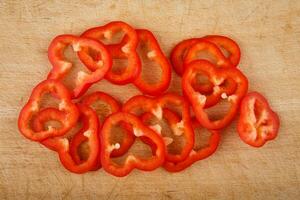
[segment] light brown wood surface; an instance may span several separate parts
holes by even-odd
[[[0,168],[0,199],[295,199],[300,198],[300,85],[300,1],[292,0],[216,1],[62,1],[58,0],[44,1],[33,0],[21,1],[0,0]],[[250,83],[250,90],[257,90],[267,97],[274,110],[278,112],[281,120],[281,125],[278,138],[259,149],[249,147],[240,140],[235,130],[235,123],[224,131],[220,147],[216,153],[208,159],[199,162],[181,173],[171,174],[161,169],[146,173],[135,170],[126,178],[115,178],[102,170],[81,175],[72,174],[63,168],[56,155],[38,144],[25,139],[19,132],[17,126],[18,113],[28,98],[33,87],[47,76],[50,66],[47,57],[47,47],[52,38],[63,33],[79,34],[89,27],[101,25],[114,20],[122,20],[137,28],[145,28],[153,31],[167,56],[175,44],[184,39],[192,37],[199,37],[209,34],[220,34],[229,36],[238,42],[242,51],[240,69],[248,76]],[[104,81],[93,86],[93,90],[99,89],[111,93],[122,101],[139,92],[131,85],[121,87],[112,85]],[[170,91],[180,91],[180,79],[174,74]]]

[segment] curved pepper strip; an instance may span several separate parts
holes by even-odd
[[[213,130],[209,130],[210,134],[211,134],[209,139],[208,144],[206,147],[198,149],[199,150],[193,149],[187,158],[183,161],[177,163],[169,162],[166,161],[163,166],[167,171],[172,172],[178,172],[183,170],[190,166],[194,163],[200,160],[202,160],[212,155],[216,150],[219,144],[220,138],[220,136],[219,131]],[[194,131],[197,127],[200,127],[200,123],[196,120],[194,119],[192,123],[193,127]]]
[[[92,104],[98,101],[100,101],[106,103],[110,108],[110,112],[105,118],[109,115],[113,113],[115,113],[121,111],[121,106],[119,102],[111,96],[110,95],[103,92],[97,91],[86,96],[82,99],[81,103],[90,107],[92,106]],[[134,136],[133,134],[126,133],[124,136],[123,140],[120,145],[120,148],[116,149],[113,150],[111,154],[112,157],[118,157],[124,155],[128,150],[134,142],[135,137]],[[102,128],[100,125],[99,130],[99,135],[100,133]],[[125,128],[124,131],[127,131]]]
[[[102,26],[89,29],[82,34],[81,36],[94,39],[100,41],[104,39],[112,39],[113,35],[121,31],[125,34],[121,42],[117,44],[108,44],[106,45],[113,59],[122,59],[126,58],[128,61],[128,65],[125,70],[121,74],[115,73],[111,68],[105,76],[106,79],[115,84],[123,85],[130,83],[138,77],[141,71],[141,62],[137,53],[136,50],[138,43],[138,38],[136,32],[132,27],[125,23],[120,21],[114,21]],[[88,51],[82,51],[78,53],[79,57],[84,64],[85,62],[84,58]]]
[[[204,128],[211,129],[220,129],[224,128],[229,125],[235,116],[238,110],[241,101],[247,92],[248,86],[248,80],[238,69],[234,68],[219,68],[215,66],[209,62],[204,60],[197,60],[189,63],[183,76],[182,83],[183,92],[188,98],[192,105],[193,110],[197,119]],[[198,73],[202,73],[206,74],[210,82],[214,84],[214,93],[212,94],[213,98],[221,98],[228,99],[231,105],[227,113],[222,118],[217,120],[213,120],[209,119],[208,115],[205,110],[206,99],[211,98],[195,91],[192,85],[193,80]],[[227,79],[231,79],[235,81],[237,85],[236,91],[229,96],[224,91],[222,88],[222,83]]]
[[[41,143],[48,148],[58,153],[61,162],[65,168],[72,172],[77,173],[84,173],[93,170],[97,167],[99,151],[100,150],[98,134],[98,127],[99,127],[97,115],[92,109],[87,106],[77,104],[80,111],[80,120],[83,124],[82,128],[72,137],[70,135],[69,137],[65,136],[50,138],[42,141]],[[47,111],[41,111],[34,120],[33,124],[35,129],[40,131],[44,129],[44,125],[47,121],[54,120],[59,121],[62,116],[60,111],[52,108],[47,108],[54,114],[50,118]],[[87,160],[81,160],[78,154],[78,149],[73,147],[73,145],[77,146],[78,139],[80,142],[82,137],[84,137],[88,140],[89,148],[89,155]],[[67,139],[71,137],[71,140]]]
[[[172,93],[168,93],[156,98],[152,98],[140,95],[131,98],[124,104],[122,109],[123,111],[135,114],[139,111],[142,113],[146,113],[148,112],[153,114],[159,120],[161,120],[163,116],[163,109],[168,107],[169,105],[173,105],[182,107],[182,120],[176,124],[176,135],[183,135],[185,142],[185,144],[180,154],[173,154],[166,151],[166,160],[174,162],[178,162],[185,159],[189,154],[193,147],[194,143],[194,133],[191,125],[190,118],[190,110],[189,103],[181,96]]]
[[[245,143],[254,147],[260,147],[264,145],[267,141],[275,139],[278,133],[279,126],[280,124],[278,115],[272,110],[267,100],[262,95],[257,92],[252,92],[247,94],[242,101],[240,109],[240,115],[237,127],[238,132],[240,137]]]
[[[148,113],[144,113],[141,118],[143,123],[160,135],[161,135],[165,143],[166,147],[171,144],[173,143],[174,139],[171,137],[164,136],[163,131],[162,133],[162,128],[159,124],[151,125],[150,120],[154,118],[155,117],[152,113],[146,112]],[[166,121],[170,128],[173,134],[178,137],[179,135],[180,137],[178,130],[178,123],[180,123],[181,119],[175,112],[173,112],[169,109],[165,108],[164,110],[163,108],[163,117]],[[151,141],[146,138],[141,137],[141,139],[144,143],[149,144],[152,148],[153,151],[155,151],[155,147]],[[172,157],[172,154],[167,151],[166,154],[166,161],[168,157]]]
[[[118,112],[109,116],[104,122],[102,130],[101,139],[101,162],[104,170],[113,175],[121,177],[125,176],[131,172],[135,168],[146,171],[150,171],[155,169],[162,165],[164,161],[165,155],[165,148],[164,143],[160,136],[152,130],[144,125],[139,119],[139,118],[132,114],[124,112]],[[137,137],[143,136],[149,138],[156,146],[156,150],[154,155],[150,158],[141,158],[133,155],[129,155],[126,159],[124,165],[120,165],[112,161],[111,156],[112,150],[116,148],[116,145],[110,143],[109,139],[112,132],[112,127],[117,124],[123,122],[132,125],[134,133]]]
[[[205,40],[207,40],[225,49],[229,54],[228,58],[233,66],[237,66],[239,63],[241,54],[240,49],[237,43],[231,39],[225,36],[215,35],[209,35],[202,38]]]
[[[140,58],[143,58],[151,60],[155,62],[160,66],[161,70],[161,77],[160,81],[154,84],[147,83],[142,77],[142,73],[133,81],[134,85],[139,88],[139,90],[146,94],[156,96],[164,92],[169,86],[171,79],[171,66],[169,62],[162,51],[155,37],[150,31],[142,29],[138,29],[136,30],[138,37],[138,45],[148,51],[142,53],[147,55],[140,55]]]
[[[27,138],[34,141],[41,141],[47,138],[64,135],[67,131],[71,129],[76,123],[79,115],[79,112],[75,104],[72,103],[70,94],[63,84],[57,81],[53,80],[45,80],[37,85],[33,90],[31,95],[28,101],[19,114],[18,125],[20,132]],[[61,123],[62,127],[58,129],[52,128],[54,127],[49,127],[48,130],[36,131],[31,127],[31,120],[37,115],[40,110],[40,104],[42,97],[45,93],[49,93],[61,100],[60,104],[58,109],[64,113],[64,116],[58,121]],[[50,115],[52,113],[47,113]]]
[[[87,67],[87,69],[92,69],[90,74],[82,71],[78,72],[76,79],[76,85],[72,92],[72,97],[77,98],[81,96],[93,83],[97,82],[103,78],[105,74],[109,71],[112,65],[112,60],[109,53],[105,47],[102,43],[91,39],[80,37],[72,35],[60,35],[53,39],[48,49],[48,57],[53,67],[48,76],[48,79],[62,80],[68,73],[72,67],[72,63],[66,60],[64,53],[67,46],[72,45],[75,52],[81,52],[83,48],[92,49],[102,56],[100,61],[94,61],[91,56],[85,56],[83,62]]]

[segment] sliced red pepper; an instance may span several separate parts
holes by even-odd
[[[119,102],[111,96],[110,95],[103,92],[97,91],[86,96],[82,99],[82,103],[90,107],[96,102],[98,101],[106,103],[110,108],[110,113],[103,117],[105,118],[111,114],[117,112],[119,112],[121,110],[121,106]],[[113,150],[111,154],[112,157],[118,157],[124,155],[128,150],[134,142],[135,137],[134,136],[133,134],[127,133],[124,135],[123,141],[120,144],[120,148],[116,149]],[[100,132],[102,128],[102,127],[100,125],[99,130]],[[125,128],[124,131],[127,131]]]
[[[189,49],[185,57],[184,56],[184,60],[183,66],[185,70],[185,66],[184,64],[187,64],[193,61],[194,60],[199,59],[197,56],[199,52],[206,52],[210,54],[214,58],[216,62],[215,65],[219,67],[226,68],[233,67],[230,61],[224,56],[222,52],[218,47],[218,46],[213,43],[206,40],[200,39],[192,45]]]
[[[125,176],[131,172],[135,168],[142,170],[149,171],[153,170],[161,166],[164,161],[165,153],[165,146],[163,141],[161,137],[152,130],[144,125],[135,115],[129,113],[123,112],[118,112],[109,116],[105,121],[103,125],[101,137],[101,162],[104,170],[111,174],[115,175],[120,177]],[[111,157],[111,153],[113,149],[117,148],[116,144],[111,144],[109,140],[110,136],[112,133],[112,128],[119,123],[123,123],[121,122],[130,124],[133,128],[134,134],[138,137],[142,136],[150,139],[156,146],[156,150],[154,155],[150,158],[141,158],[133,155],[129,155],[123,165],[120,165],[112,161]]]
[[[133,82],[135,86],[139,88],[139,90],[146,94],[156,96],[164,92],[169,86],[171,78],[171,66],[169,62],[162,51],[155,37],[150,31],[142,29],[137,29],[136,32],[137,32],[139,45],[143,51],[143,55],[140,55],[140,58],[151,60],[157,63],[161,68],[161,77],[160,81],[154,84],[147,83],[142,77],[142,73],[138,76],[136,80]]]
[[[37,85],[33,90],[31,95],[28,101],[21,111],[19,116],[18,123],[19,129],[22,134],[27,138],[34,141],[40,141],[50,137],[60,136],[65,134],[69,130],[76,124],[79,114],[78,110],[75,104],[72,103],[70,94],[63,84],[55,80],[45,80]],[[64,115],[59,121],[61,124],[61,128],[56,129],[52,127],[47,130],[37,131],[33,130],[31,126],[32,126],[31,122],[33,118],[37,115],[40,110],[40,104],[42,97],[45,93],[49,93],[61,100],[60,104],[58,109],[64,113]],[[48,113],[49,116],[53,113]]]
[[[184,73],[182,81],[182,86],[184,93],[188,98],[191,103],[196,117],[202,126],[208,129],[220,129],[224,128],[229,125],[235,116],[238,110],[240,103],[242,99],[245,95],[247,91],[248,87],[248,81],[246,77],[236,68],[219,68],[215,66],[211,63],[205,60],[197,60],[190,63],[187,67]],[[220,98],[228,99],[231,105],[228,111],[223,118],[217,120],[213,120],[209,119],[208,115],[205,110],[206,99],[215,98],[222,99]],[[206,75],[211,83],[214,85],[214,92],[209,96],[204,95],[200,92],[196,92],[192,86],[192,82],[198,73],[201,73]],[[236,82],[236,90],[229,97],[222,85],[228,78]]]
[[[198,149],[193,149],[185,160],[177,163],[171,162],[166,161],[163,166],[167,171],[172,172],[178,172],[183,170],[190,166],[197,161],[202,160],[208,157],[214,153],[219,145],[220,137],[219,131],[213,130],[209,130],[210,134],[211,134],[209,139],[208,144],[206,147]],[[193,128],[194,130],[199,127],[200,127],[200,123],[196,120],[194,119],[192,123],[193,123]]]
[[[125,70],[121,74],[113,72],[111,68],[105,76],[106,79],[115,84],[119,84],[121,85],[130,83],[138,77],[141,71],[141,62],[138,55],[136,51],[138,40],[136,32],[132,27],[125,23],[120,21],[115,21],[107,24],[103,26],[92,28],[84,32],[81,36],[90,38],[95,39],[99,41],[103,41],[103,39],[110,39],[116,34],[122,30],[125,34],[121,42],[116,44],[110,44],[106,45],[113,59],[124,59],[124,58],[128,59],[128,65]],[[82,51],[78,54],[81,61],[85,63],[85,60],[83,59],[88,52],[87,49],[86,51]]]
[[[242,101],[240,109],[240,115],[237,127],[238,132],[241,139],[247,144],[256,147],[260,147],[264,145],[267,141],[275,139],[278,133],[279,125],[280,124],[278,115],[272,110],[267,100],[260,93],[256,92],[252,92],[247,94]]]
[[[161,120],[163,116],[163,109],[171,105],[175,106],[179,106],[182,108],[181,112],[182,120],[176,124],[176,127],[171,127],[176,135],[183,135],[185,143],[180,154],[173,154],[170,152],[166,152],[166,160],[176,162],[183,160],[188,156],[193,147],[194,143],[194,133],[191,125],[190,118],[190,110],[189,103],[181,96],[172,93],[168,93],[156,98],[152,98],[140,95],[133,97],[126,102],[123,106],[123,111],[135,114],[142,113],[146,113],[148,112],[153,114],[159,120]]]
[[[199,41],[199,38],[192,38],[190,39],[184,40],[176,45],[173,49],[171,53],[170,58],[171,62],[176,73],[180,76],[184,73],[184,69],[183,64],[184,59],[190,47],[198,41]]]
[[[98,119],[96,113],[92,109],[87,106],[83,105],[78,105],[80,112],[80,120],[83,125],[82,127],[73,137],[69,136],[63,136],[51,138],[45,140],[40,143],[52,150],[57,152],[61,161],[65,168],[72,172],[77,173],[84,173],[93,170],[97,167],[99,155],[100,145],[99,147],[98,128],[99,128]],[[62,116],[60,111],[52,108],[47,108],[47,109],[40,111],[33,123],[35,130],[42,131],[46,122],[51,120],[55,120],[59,121]],[[79,147],[78,142],[82,142],[83,137],[87,140],[89,147],[89,154],[87,160],[82,160],[78,154],[78,148],[74,148],[73,146]],[[47,115],[51,111],[52,116]]]
[[[233,66],[237,66],[239,63],[241,54],[240,49],[237,43],[231,39],[225,36],[215,35],[209,35],[202,38],[205,40],[207,40],[225,49],[229,54],[228,58]]]
[[[78,72],[78,75],[76,79],[76,86],[72,92],[72,97],[77,98],[81,96],[92,84],[101,80],[111,67],[112,65],[112,60],[109,53],[101,42],[86,38],[74,36],[75,35],[60,35],[53,39],[48,49],[48,56],[51,63],[53,67],[48,76],[48,79],[62,80],[68,73],[72,67],[72,63],[69,61],[67,61],[64,55],[64,52],[67,46],[72,45],[75,52],[81,52],[83,48],[91,49],[95,51],[101,55],[101,60],[97,61],[93,60],[91,56],[85,56],[84,61],[85,65],[87,65],[87,69],[92,69],[90,75],[82,71]]]

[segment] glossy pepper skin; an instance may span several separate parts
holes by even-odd
[[[227,57],[233,66],[238,66],[240,59],[241,53],[240,48],[236,42],[228,37],[219,35],[210,35],[203,37],[203,39],[213,43],[220,47],[224,48],[228,53],[229,54],[228,57]]]
[[[111,68],[105,76],[106,79],[115,84],[123,85],[130,83],[136,79],[139,75],[141,71],[141,62],[137,53],[136,50],[138,43],[138,39],[136,31],[132,27],[125,23],[120,21],[114,21],[102,26],[89,29],[82,34],[81,36],[97,40],[98,41],[103,41],[104,39],[111,40],[115,34],[121,31],[124,32],[124,36],[120,42],[115,44],[111,43],[105,45],[109,51],[113,59],[128,59],[128,64],[125,69],[125,70],[120,73],[115,72]],[[84,64],[85,60],[83,59],[88,52],[86,51],[82,51],[78,53],[79,57]]]
[[[48,75],[48,79],[63,80],[69,73],[72,67],[72,63],[65,58],[64,53],[67,46],[72,45],[74,51],[79,52],[84,51],[81,49],[89,49],[94,51],[101,55],[101,60],[97,61],[93,60],[92,56],[88,54],[83,58],[81,58],[83,62],[89,70],[91,72],[89,74],[82,71],[78,72],[75,83],[76,85],[72,92],[72,98],[77,98],[84,94],[89,87],[103,78],[105,74],[109,71],[112,65],[112,60],[110,55],[105,46],[100,42],[87,38],[80,37],[72,35],[59,35],[53,39],[49,46],[48,51],[48,57],[53,67]]]
[[[142,92],[149,95],[156,96],[162,94],[169,86],[171,78],[171,66],[169,62],[162,51],[154,35],[150,31],[143,29],[137,29],[136,32],[137,32],[138,40],[138,46],[141,47],[141,48],[143,52],[141,52],[140,57],[142,60],[145,59],[151,60],[159,65],[161,69],[161,76],[160,80],[156,83],[152,84],[151,83],[147,83],[142,77],[142,73],[133,81],[134,85]],[[152,67],[150,66],[141,66],[144,67]]]
[[[142,123],[138,117],[132,114],[124,112],[118,112],[109,116],[104,122],[102,130],[101,139],[101,162],[104,170],[113,175],[121,177],[125,176],[131,172],[134,168],[146,171],[150,171],[155,169],[162,165],[164,161],[165,155],[165,147],[164,143],[162,139],[159,135],[149,128]],[[113,149],[117,148],[117,144],[111,144],[109,140],[110,136],[112,134],[112,127],[117,124],[123,122],[129,124],[133,127],[133,131],[136,137],[140,137],[142,136],[148,138],[155,144],[156,148],[155,154],[150,158],[141,158],[133,155],[129,155],[122,166],[114,162],[111,158],[111,153]]]
[[[240,54],[240,49],[237,43],[231,39],[225,36],[213,35],[209,35],[202,38],[193,38],[185,40],[184,40],[176,45],[173,49],[170,56],[170,59],[176,73],[181,77],[184,72],[184,65],[183,67],[184,60],[190,49],[194,44],[203,42],[204,41],[215,44],[216,46],[214,47],[221,47],[225,49],[229,54],[229,55],[230,56],[226,57],[228,61],[219,64],[223,65],[229,62],[231,63],[231,66],[237,66],[239,63],[241,52]],[[224,57],[225,57],[221,51],[222,56],[221,54],[220,56],[220,51],[216,50],[215,51],[213,46],[211,49],[213,50],[211,55],[216,55],[215,58],[221,58],[221,62],[224,61]]]
[[[102,102],[109,106],[110,112],[105,115],[102,120],[103,120],[110,115],[117,112],[121,111],[121,104],[114,98],[108,94],[103,92],[97,91],[86,96],[81,100],[82,104],[86,105],[92,108],[92,105],[97,102]],[[111,154],[112,157],[116,157],[124,155],[128,150],[134,142],[135,136],[131,133],[126,133],[121,143],[120,144],[120,148],[116,149],[113,150]],[[101,122],[100,124],[99,122],[100,127],[99,128],[99,134],[101,134],[102,126]],[[128,131],[125,128],[124,131]],[[99,120],[101,120],[100,117]]]
[[[178,154],[174,154],[170,152],[166,152],[166,160],[176,162],[183,160],[188,156],[193,147],[194,143],[194,134],[191,123],[190,118],[190,110],[189,103],[182,96],[175,94],[171,93],[167,93],[159,97],[152,98],[141,95],[135,96],[129,99],[123,106],[122,110],[125,112],[136,114],[137,112],[144,113],[148,112],[153,114],[158,120],[162,120],[164,114],[163,110],[172,106],[181,107],[181,120],[176,125],[176,127],[173,127],[173,130],[176,135],[182,135],[185,142],[181,152]]]
[[[184,73],[182,81],[182,85],[183,91],[185,95],[189,100],[191,104],[196,117],[202,126],[206,128],[215,130],[224,128],[229,125],[236,115],[242,99],[246,94],[248,89],[248,80],[238,69],[234,68],[219,68],[215,66],[209,62],[205,60],[197,60],[190,63],[187,67]],[[223,98],[228,100],[231,105],[227,112],[221,119],[215,120],[211,120],[205,110],[206,99],[212,98],[210,97],[219,99]],[[193,80],[198,73],[202,73],[206,74],[209,80],[214,86],[214,92],[209,96],[200,93],[195,91],[192,85]],[[237,84],[236,89],[233,93],[228,96],[222,85],[226,79],[231,79]]]
[[[59,136],[64,135],[68,131],[76,124],[79,114],[79,112],[76,106],[71,100],[71,96],[69,92],[62,83],[55,80],[45,80],[37,85],[33,90],[31,95],[28,101],[19,114],[18,125],[20,132],[27,138],[34,141],[41,141],[47,138]],[[42,100],[42,95],[49,93],[55,97],[61,100],[58,109],[63,112],[63,116],[60,118],[59,122],[61,123],[61,127],[57,129],[52,127],[48,127],[48,130],[35,131],[32,127],[31,120],[40,112],[38,111],[42,110],[46,108],[40,108],[40,104]],[[52,115],[52,112],[48,112],[47,115]]]
[[[187,168],[197,161],[202,160],[210,156],[216,151],[220,141],[220,135],[219,131],[215,130],[209,130],[210,134],[211,134],[209,139],[208,144],[206,147],[198,149],[193,149],[190,153],[188,157],[184,160],[180,162],[175,163],[173,162],[168,162],[166,161],[163,166],[167,171],[172,172],[179,172]],[[192,123],[193,123],[193,127],[194,131],[197,127],[200,127],[200,123],[196,120],[194,119]],[[201,133],[202,132],[198,133],[201,134]]]
[[[272,110],[268,102],[265,97],[263,97],[260,93],[256,92],[252,92],[247,94],[242,101],[240,109],[240,115],[238,123],[237,128],[238,133],[243,142],[254,147],[260,147],[264,145],[267,141],[275,139],[277,135],[280,124],[279,118],[277,114]]]
[[[99,125],[98,119],[96,113],[92,109],[85,105],[77,104],[80,111],[80,120],[83,124],[81,128],[75,135],[71,136],[67,134],[64,136],[50,138],[42,141],[41,143],[48,148],[58,153],[61,162],[65,168],[74,173],[84,173],[93,170],[97,168],[100,148],[98,132]],[[43,130],[44,124],[48,121],[55,120],[59,121],[62,116],[61,112],[52,108],[47,108],[53,112],[53,116],[49,117],[48,112],[42,111],[38,114],[33,123],[35,130]],[[78,153],[78,148],[74,148],[74,146],[79,147],[78,142],[82,141],[83,137],[87,141],[89,148],[89,157],[85,160],[81,160],[80,156]]]

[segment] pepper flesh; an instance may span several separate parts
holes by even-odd
[[[27,138],[34,141],[41,141],[47,138],[52,137],[59,136],[63,135],[75,125],[79,116],[79,112],[75,104],[72,103],[71,98],[69,91],[65,88],[63,84],[55,80],[45,80],[37,85],[33,90],[31,95],[28,101],[19,114],[18,125],[20,132]],[[58,121],[61,123],[62,127],[58,129],[53,129],[37,131],[33,130],[30,124],[32,119],[38,114],[41,109],[39,108],[42,97],[45,93],[49,93],[61,100],[60,108],[59,109],[64,112],[63,117]],[[53,114],[50,111],[49,115]]]
[[[224,128],[229,125],[237,113],[240,103],[242,99],[245,95],[247,91],[248,87],[248,80],[238,69],[234,68],[218,68],[209,62],[204,60],[197,60],[188,64],[187,68],[183,76],[182,85],[183,91],[185,95],[189,100],[191,104],[196,117],[202,126],[206,128],[215,130]],[[215,120],[211,120],[205,110],[206,99],[212,98],[210,97],[221,99],[222,95],[228,100],[231,105],[228,111],[221,119]],[[203,73],[207,75],[210,82],[214,84],[215,89],[213,94],[209,96],[196,92],[192,86],[192,83],[197,73]],[[228,97],[226,93],[222,87],[222,83],[227,79],[232,79],[236,84],[236,90]]]
[[[69,140],[70,136],[63,136],[50,138],[42,141],[41,143],[48,148],[58,153],[61,162],[65,168],[72,172],[77,173],[84,173],[93,170],[97,167],[100,147],[99,146],[98,130],[99,124],[97,116],[95,112],[90,108],[84,105],[77,104],[80,111],[80,119],[83,125],[81,129],[72,136]],[[34,129],[39,131],[43,130],[44,126],[47,121],[54,120],[59,120],[62,116],[61,112],[57,110],[52,108],[47,108],[54,114],[49,118],[48,112],[42,110],[33,121]],[[73,147],[75,145],[77,148],[77,142],[82,140],[82,137],[85,137],[89,145],[89,157],[85,160],[81,160],[78,154],[78,149]]]
[[[171,105],[179,106],[183,109],[181,111],[182,119],[181,123],[182,125],[181,129],[182,133],[182,136],[185,142],[181,152],[178,154],[173,154],[170,152],[166,152],[166,160],[176,162],[183,160],[188,156],[193,147],[194,143],[194,133],[191,125],[190,118],[190,110],[189,103],[181,96],[171,93],[167,93],[159,97],[152,98],[141,95],[135,96],[129,99],[123,106],[122,110],[125,112],[136,114],[138,110],[141,113],[145,113],[149,112],[153,114],[159,120],[161,120],[163,116],[163,109],[167,108]]]
[[[96,102],[100,101],[105,103],[109,106],[110,110],[110,113],[103,117],[105,118],[111,114],[121,111],[121,104],[114,98],[108,94],[103,92],[97,91],[86,96],[82,99],[81,103],[90,107]],[[134,142],[134,135],[129,133],[124,134],[124,138],[120,144],[120,148],[116,149],[113,150],[111,154],[112,157],[116,157],[124,155],[128,150]],[[101,123],[99,129],[99,135],[101,132],[102,128]],[[127,131],[126,127],[125,129],[124,127],[124,131]]]
[[[138,42],[138,38],[136,32],[132,27],[125,23],[120,21],[114,21],[102,26],[89,29],[82,34],[81,36],[97,40],[97,41],[101,41],[105,38],[109,39],[115,34],[121,31],[125,34],[123,38],[120,43],[114,44],[109,44],[105,45],[109,51],[113,59],[122,59],[126,58],[128,60],[128,64],[125,70],[121,73],[115,73],[111,68],[105,76],[106,79],[115,84],[123,85],[130,83],[138,77],[141,71],[141,62],[137,53],[136,50]],[[87,51],[81,51],[78,55],[82,62],[86,62],[81,58],[84,58]]]
[[[145,57],[144,55],[140,55],[140,57],[146,59],[151,60],[158,64],[160,66],[161,70],[161,78],[158,83],[153,84],[147,83],[142,77],[142,73],[133,81],[134,85],[139,88],[139,90],[143,92],[145,94],[156,96],[164,92],[169,86],[171,78],[171,66],[169,62],[162,51],[155,37],[150,31],[143,29],[138,29],[136,30],[138,37],[138,45],[142,47],[147,51]],[[145,67],[147,66],[142,66]]]
[[[242,101],[240,109],[240,115],[237,127],[238,132],[240,137],[245,143],[254,147],[260,147],[264,145],[267,141],[275,139],[278,133],[279,125],[280,124],[278,115],[272,110],[269,104],[265,98],[260,93],[256,92],[252,92],[247,94]]]
[[[193,149],[187,158],[183,161],[175,163],[166,161],[163,166],[167,171],[172,172],[178,172],[183,170],[190,166],[194,163],[200,160],[202,160],[212,155],[216,150],[219,144],[220,139],[220,135],[219,131],[215,130],[208,130],[211,134],[209,139],[208,144],[206,147],[198,149]],[[195,118],[192,123],[193,123],[193,127],[194,131],[197,127],[200,127],[200,124]]]
[[[64,53],[67,46],[72,45],[74,50],[75,51],[82,52],[82,48],[92,49],[97,52],[101,56],[101,60],[96,61],[89,55],[85,55],[85,57],[81,59],[88,69],[90,69],[90,74],[82,71],[79,72],[76,78],[76,85],[72,92],[72,98],[77,98],[84,94],[89,87],[103,78],[105,74],[109,71],[112,65],[112,60],[110,54],[102,43],[88,38],[85,38],[72,35],[59,35],[53,39],[48,49],[48,57],[53,67],[48,75],[48,79],[61,80],[65,78],[68,74],[72,67],[72,63],[66,60]]]
[[[239,63],[241,54],[240,49],[237,43],[233,40],[225,36],[215,35],[209,35],[202,38],[205,40],[207,40],[225,49],[229,54],[228,58],[233,66],[237,66]]]
[[[132,114],[124,112],[118,112],[109,116],[104,122],[102,130],[102,134],[100,135],[101,145],[101,162],[104,170],[113,175],[121,177],[125,176],[131,172],[135,168],[146,171],[150,171],[155,169],[162,165],[164,161],[165,155],[165,147],[162,138],[152,130],[144,125],[139,118]],[[133,126],[133,129],[139,131],[137,132],[142,133],[142,136],[150,139],[156,146],[156,150],[154,155],[150,158],[141,158],[133,155],[129,155],[126,159],[124,164],[120,165],[112,161],[111,156],[112,146],[109,140],[111,134],[112,127],[117,124],[122,122],[127,123]],[[141,135],[137,135],[138,138]]]

